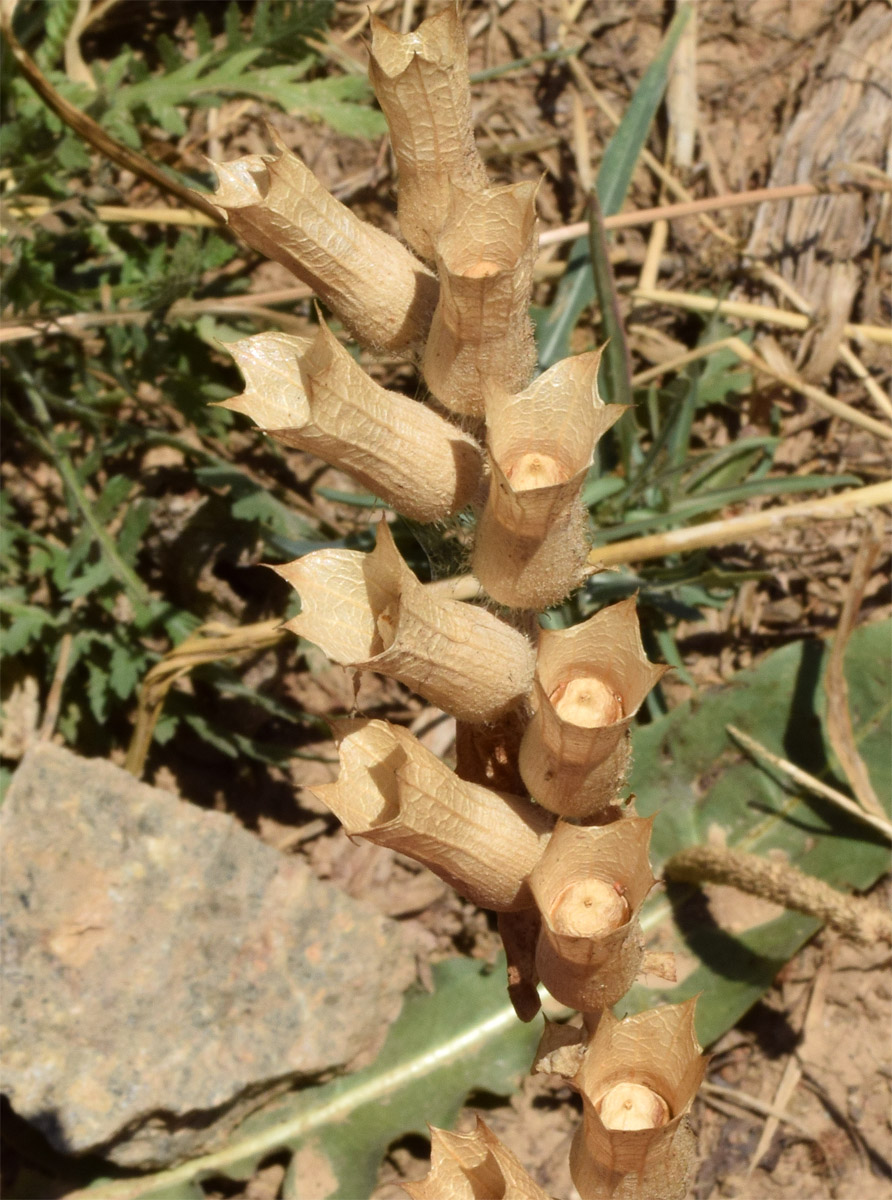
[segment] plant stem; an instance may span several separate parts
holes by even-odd
[[[865,811],[856,803],[844,794],[831,787],[809,773],[777,755],[730,723],[725,729],[754,757],[760,758],[771,764],[801,786],[836,805],[852,816],[876,829],[892,842],[892,822]]]
[[[156,163],[112,137],[91,117],[65,99],[50,82],[17,40],[12,30],[9,6],[0,6],[0,28],[25,79],[55,115],[93,148],[114,162],[171,195],[191,209],[197,209],[214,220],[218,227],[227,228],[226,219],[220,210],[204,195],[185,186],[162,170]]]
[[[692,846],[672,856],[665,865],[665,876],[670,879],[694,884],[713,883],[723,884],[817,918],[853,941],[870,946],[878,940],[892,942],[892,915],[869,902],[841,893],[822,880],[806,875],[787,863],[772,861],[753,854],[711,846]]]
[[[720,300],[713,297],[690,293],[676,292],[666,289],[646,289],[636,288],[631,293],[632,299],[682,308],[691,311],[703,312],[726,316],[736,316],[746,320],[770,324],[801,331],[807,330],[813,323],[810,317],[803,314],[785,311],[775,307],[747,302]],[[881,344],[892,345],[892,329],[877,325],[847,324],[842,328],[845,336],[856,339],[867,339]]]
[[[780,202],[855,191],[892,191],[892,179],[854,184],[824,184],[800,183],[771,188],[764,188],[697,199],[612,215],[604,218],[605,229],[625,228],[738,207],[754,206],[767,202]],[[587,232],[588,222],[576,222],[544,233],[540,239],[540,246],[556,244],[574,240]]]
[[[658,534],[618,542],[593,549],[588,560],[597,569],[747,540],[754,535],[792,523],[800,524],[815,520],[842,519],[864,510],[892,503],[892,483],[882,483],[855,489],[832,496],[764,510]]]

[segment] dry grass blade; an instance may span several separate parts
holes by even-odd
[[[810,1036],[818,1026],[824,1007],[824,999],[830,971],[829,961],[825,960],[821,965],[810,990],[808,1005],[803,1023],[801,1053]],[[771,1107],[783,1113],[789,1103],[802,1077],[802,1069],[797,1057],[790,1055]],[[780,1118],[773,1114],[768,1119],[757,1146],[750,1160],[745,1179],[750,1177],[770,1145],[778,1128]]]
[[[596,570],[688,551],[744,541],[756,534],[790,524],[800,524],[816,520],[841,519],[878,506],[892,504],[892,483],[882,483],[855,489],[836,495],[774,508],[685,528],[618,542],[593,549],[588,560]]]
[[[844,672],[845,649],[850,635],[854,627],[873,566],[882,548],[879,521],[875,521],[873,527],[859,546],[829,659],[824,681],[827,703],[827,730],[830,741],[853,791],[864,809],[879,817],[886,817],[869,777],[869,773],[856,745],[848,701],[848,687]]]
[[[152,206],[140,207],[116,205],[97,205],[94,211],[99,220],[109,223],[137,223],[158,224],[195,227],[218,227],[221,223],[203,211],[174,209],[162,206]],[[41,203],[19,204],[13,202],[8,205],[11,214],[16,217],[36,220],[46,216],[52,211],[53,206],[46,202]]]
[[[874,828],[884,835],[888,840],[892,841],[892,822],[885,818],[866,812],[848,797],[787,760],[780,757],[730,723],[725,728],[741,745],[755,757],[761,758],[781,771],[794,781],[813,793],[820,796],[841,808],[850,815]]]
[[[815,184],[809,183],[794,184],[783,187],[757,189],[747,192],[730,192],[717,196],[693,200],[656,159],[649,161],[646,150],[641,156],[659,175],[662,181],[677,194],[682,193],[686,198],[675,204],[664,204],[650,208],[611,215],[604,220],[607,229],[629,228],[664,220],[697,215],[704,217],[706,213],[741,207],[750,207],[769,202],[776,203],[799,199],[811,199],[817,196],[842,193],[853,190],[852,185]],[[586,222],[578,222],[544,232],[540,242],[542,246],[565,243],[586,233]],[[857,185],[857,190],[865,189],[886,192],[892,190],[892,181],[884,177],[879,180]],[[710,221],[710,231],[735,244],[733,239]]]
[[[738,337],[728,337],[693,350],[640,373],[634,377],[632,382],[637,386],[721,349],[732,349],[738,357],[758,370],[768,374],[791,389],[812,400],[832,416],[841,418],[861,427],[886,440],[892,440],[892,425],[864,414],[850,405],[805,382],[799,376],[773,366]]]
[[[810,1140],[815,1140],[814,1135],[805,1124],[782,1109],[766,1103],[738,1089],[706,1082],[701,1085],[700,1091],[707,1103],[713,1100],[722,1101],[715,1106],[726,1115],[731,1115],[730,1106],[746,1109],[761,1116],[772,1117],[798,1130]]]
[[[275,645],[289,636],[278,618],[234,629],[215,621],[200,627],[179,645],[167,653],[147,674],[140,691],[135,726],[128,749],[125,768],[138,778],[141,774],[156,724],[161,714],[166,696],[172,684],[198,666],[239,654],[256,652]]]
[[[846,365],[855,377],[862,382],[876,405],[887,416],[892,417],[892,402],[845,340],[840,340],[837,351],[838,356]],[[767,283],[788,299],[798,311],[812,318],[816,316],[812,306],[784,277],[761,262],[752,267],[753,276]]]
[[[772,306],[736,301],[718,300],[709,296],[654,288],[646,290],[637,289],[631,293],[633,299],[694,311],[739,318],[806,332],[811,323],[809,317],[802,314],[790,313]],[[846,324],[843,331],[846,336],[858,340],[863,339],[885,345],[892,345],[892,329],[870,324]]]

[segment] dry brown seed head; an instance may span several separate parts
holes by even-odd
[[[487,187],[487,173],[475,145],[471,105],[467,46],[457,5],[449,4],[409,34],[394,33],[377,17],[371,16],[370,80],[387,119],[398,173],[398,217],[402,235],[415,251],[431,261],[435,255],[437,234],[447,217],[454,185],[474,191]]]
[[[472,568],[484,589],[500,603],[510,607],[540,611],[562,600],[585,579],[588,539],[587,514],[580,497],[598,438],[623,414],[623,406],[604,406],[597,392],[599,350],[565,359],[542,374],[522,392],[503,386],[495,375],[487,380],[484,393],[490,480],[486,504],[478,522]]]
[[[339,549],[318,550],[274,569],[301,595],[302,610],[286,627],[320,646],[329,657],[344,665],[375,671],[398,679],[458,719],[489,723],[522,703],[531,683],[535,655],[527,637],[491,612],[456,601],[436,597],[415,577],[402,558],[384,521],[378,525],[375,551],[369,554]]]
[[[569,478],[569,474],[557,459],[546,453],[535,451],[521,454],[504,473],[516,492],[563,483]]]
[[[552,927],[556,933],[568,936],[593,938],[622,927],[629,921],[631,914],[628,902],[612,883],[596,878],[592,878],[572,884],[566,888],[552,909],[550,915]]]
[[[634,596],[599,612],[580,624],[564,630],[544,630],[540,633],[532,705],[535,713],[525,731],[519,754],[519,770],[531,795],[544,806],[565,817],[590,820],[613,805],[624,778],[630,755],[628,728],[647,693],[667,669],[648,662],[641,641]]]
[[[255,335],[230,344],[228,348],[245,375],[245,392],[223,403],[224,407],[246,414],[279,442],[316,454],[325,461],[345,471],[400,512],[422,522],[441,520],[473,500],[481,481],[483,462],[480,448],[472,437],[420,402],[382,388],[370,378],[322,322],[314,337],[306,338],[271,332]]]
[[[666,1124],[671,1118],[670,1109],[663,1097],[645,1085],[624,1081],[609,1087],[595,1104],[595,1109],[607,1129],[628,1131],[657,1128]]]
[[[596,728],[605,727],[623,719],[624,714],[622,700],[599,676],[582,676],[560,684],[549,697],[558,716],[566,722],[585,728]]]

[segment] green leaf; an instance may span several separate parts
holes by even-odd
[[[87,693],[90,709],[96,721],[101,725],[106,721],[109,696],[109,676],[106,668],[88,660],[87,664]]]
[[[110,477],[101,495],[93,504],[93,510],[97,519],[104,523],[108,523],[117,510],[127,499],[134,487],[133,480],[122,474]]]
[[[142,674],[143,666],[142,656],[138,652],[138,647],[119,644],[115,646],[111,657],[108,681],[112,691],[121,699],[128,699],[136,689]]]
[[[184,716],[183,720],[200,738],[225,756],[232,759],[238,759],[239,751],[233,743],[232,736],[228,731],[222,732],[210,723],[205,716],[195,713],[189,713]]]
[[[387,508],[385,502],[369,492],[352,492],[326,487],[317,487],[315,492],[327,499],[360,508]]]
[[[258,522],[272,534],[277,534],[284,538],[299,541],[305,539],[315,541],[316,530],[301,516],[279,500],[245,474],[221,460],[217,463],[196,468],[195,476],[206,487],[227,488],[229,492],[231,515],[239,521]]]
[[[151,521],[155,502],[149,499],[145,498],[129,506],[125,514],[117,540],[118,549],[121,557],[129,567],[134,565],[140,546],[140,542]]]
[[[410,1130],[426,1136],[426,1122],[450,1128],[469,1091],[482,1090],[501,1095],[510,1094],[529,1067],[541,1030],[539,1022],[521,1025],[506,998],[504,957],[491,968],[469,959],[452,959],[434,966],[435,993],[411,992],[374,1065],[323,1086],[293,1093],[265,1112],[247,1119],[224,1150],[154,1175],[102,1184],[92,1190],[96,1200],[160,1200],[188,1187],[194,1179],[220,1175],[243,1180],[265,1156],[284,1147],[296,1152],[302,1148],[328,1166],[338,1185],[326,1194],[328,1200],[353,1200],[371,1193],[383,1154],[391,1141]]]
[[[87,567],[81,575],[74,579],[65,591],[64,600],[73,600],[90,594],[114,578],[114,572],[107,559],[103,557],[97,562]]]
[[[4,610],[12,613],[12,623],[2,631],[2,652],[4,656],[14,656],[20,654],[34,640],[40,637],[46,627],[56,625],[55,617],[38,606],[17,604],[11,605],[3,603]]]
[[[45,21],[45,33],[44,38],[35,55],[37,63],[45,73],[56,66],[62,54],[68,32],[77,14],[80,0],[54,0],[54,3],[44,7]]]
[[[684,4],[676,13],[659,51],[641,81],[620,124],[605,151],[596,185],[601,209],[605,216],[617,214],[625,198],[637,162],[665,90],[670,60],[690,14],[690,5]],[[590,262],[588,237],[584,236],[572,245],[567,269],[546,317],[538,323],[539,366],[543,371],[570,353],[570,336],[581,314],[595,299],[595,291]]]
[[[787,476],[778,478],[750,480],[735,487],[697,493],[697,498],[680,500],[666,513],[637,514],[637,519],[628,519],[609,529],[601,528],[596,532],[595,544],[602,544],[683,523],[691,517],[713,513],[730,505],[749,499],[843,486],[858,486],[862,482],[857,476]]]
[[[829,650],[820,642],[798,642],[769,655],[757,668],[739,673],[727,687],[702,694],[634,733],[635,765],[629,783],[642,816],[657,812],[652,847],[655,870],[680,848],[721,838],[727,845],[766,856],[779,853],[799,869],[844,890],[869,888],[889,867],[888,845],[870,828],[748,758],[725,731],[730,722],[773,751],[841,790],[848,790],[826,734],[824,693],[821,681]],[[620,1005],[624,1011],[637,1011],[661,1001],[675,1002],[700,992],[696,1027],[702,1042],[708,1045],[734,1024],[768,988],[779,970],[820,926],[814,919],[790,912],[737,934],[716,926],[695,889],[671,884],[666,895],[648,903],[643,921],[661,949],[673,950],[694,968],[671,990],[635,987]],[[892,765],[888,751],[892,735],[892,709],[888,681],[888,649],[892,623],[887,621],[856,629],[846,650],[846,672],[855,738],[879,796],[892,796]]]

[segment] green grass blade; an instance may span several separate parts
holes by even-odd
[[[749,481],[734,488],[728,488],[704,495],[698,499],[679,503],[670,512],[654,514],[637,520],[627,521],[608,530],[600,529],[596,536],[596,541],[602,544],[684,523],[689,518],[715,512],[728,505],[759,497],[795,493],[842,486],[858,486],[862,481],[854,475],[836,476],[801,476]]]
[[[619,126],[605,151],[596,186],[602,212],[607,216],[618,212],[626,196],[634,169],[665,90],[670,60],[690,14],[690,6],[686,4],[680,8],[673,19],[660,50],[642,79]],[[566,273],[557,290],[554,301],[546,318],[540,322],[538,332],[540,368],[544,370],[569,354],[569,337],[582,312],[596,297],[590,259],[588,237],[584,236],[573,244]]]

